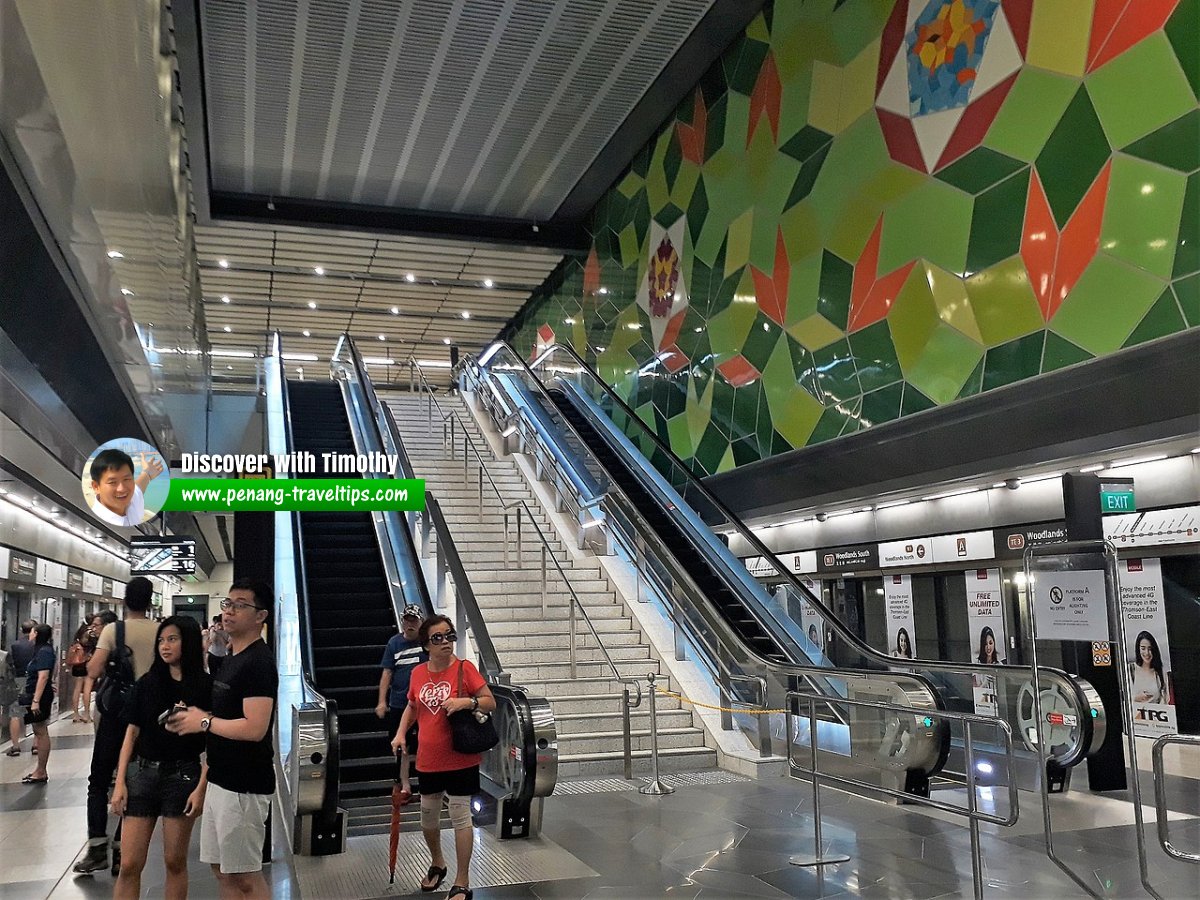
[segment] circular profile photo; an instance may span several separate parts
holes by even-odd
[[[157,449],[146,442],[131,438],[119,438],[100,445],[87,460],[81,478],[84,498],[96,517],[111,525],[127,527],[137,526],[154,517],[161,509],[169,493],[170,475],[165,461]]]

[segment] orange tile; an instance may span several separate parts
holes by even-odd
[[[1031,284],[1045,320],[1049,321],[1055,262],[1059,237],[1057,227],[1035,167],[1030,177],[1020,252],[1029,274]]]
[[[750,118],[747,137],[748,148],[763,115],[767,116],[774,139],[778,142],[781,92],[780,77],[772,54],[768,53],[763,63],[750,99]]]
[[[1100,172],[1064,228],[1059,243],[1048,319],[1052,317],[1070,292],[1094,257],[1098,248],[1111,171],[1111,160]]]
[[[1097,0],[1089,44],[1087,72],[1095,70],[1162,28],[1178,4],[1178,0]]]

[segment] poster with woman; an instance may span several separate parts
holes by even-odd
[[[801,600],[800,611],[800,622],[808,639],[824,654],[825,628],[823,618],[816,608],[806,598]],[[802,575],[798,578],[812,593],[816,598],[822,598],[823,583],[806,575]]]
[[[1120,597],[1128,647],[1135,732],[1139,735],[1156,737],[1177,732],[1174,696],[1160,559],[1123,559],[1119,565]]]
[[[888,652],[892,657],[912,659],[917,656],[915,645],[915,621],[913,596],[910,575],[884,575],[885,612],[889,645]]]
[[[970,661],[982,665],[998,665],[1006,663],[1007,643],[1000,574],[998,569],[978,569],[965,572],[966,596],[971,653]],[[980,715],[997,715],[998,707],[995,678],[984,675],[975,675],[973,688],[975,712]]]

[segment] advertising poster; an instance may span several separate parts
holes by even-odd
[[[971,662],[987,665],[997,665],[1006,663],[1008,645],[1004,617],[1000,573],[998,569],[978,569],[965,572],[965,579],[969,634],[972,640]],[[975,712],[981,715],[998,715],[998,704],[996,692],[996,678],[984,675],[975,675],[973,688]]]
[[[1135,731],[1139,735],[1156,737],[1177,732],[1176,716],[1160,560],[1156,559],[1125,559],[1118,562],[1122,613],[1129,646],[1127,651],[1132,679],[1132,695]]]
[[[1034,593],[1037,615],[1037,636],[1041,638],[1086,641],[1104,641],[1109,639],[1105,595],[1104,573],[1098,570],[1090,571],[1044,571],[1036,574],[1036,587]]]
[[[800,623],[808,639],[824,653],[825,630],[822,617],[815,607],[804,597],[799,600],[800,606]],[[798,579],[818,598],[822,598],[822,581],[801,575]]]
[[[883,579],[884,585],[885,611],[889,644],[888,651],[891,656],[910,659],[916,657],[914,604],[910,575],[885,575]]]

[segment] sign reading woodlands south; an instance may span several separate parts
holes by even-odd
[[[880,564],[876,544],[827,548],[817,552],[817,573],[831,573],[878,569]]]

